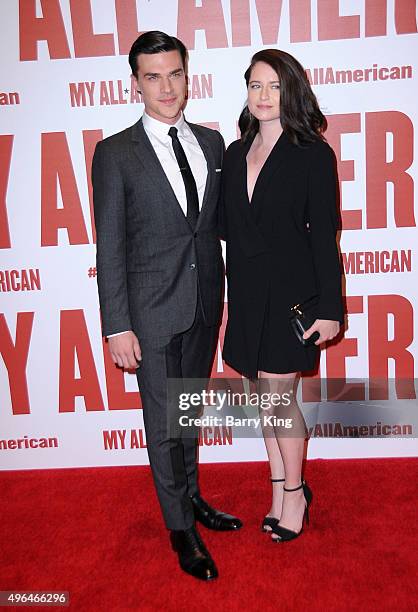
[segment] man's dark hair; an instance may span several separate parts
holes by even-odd
[[[275,49],[265,49],[258,52],[252,57],[250,65],[244,75],[245,80],[248,88],[252,70],[257,62],[263,62],[269,65],[278,75],[280,84],[280,119],[283,130],[294,144],[301,145],[320,139],[324,139],[323,134],[327,127],[327,121],[320,109],[315,95],[312,90],[304,68],[293,56],[281,50]],[[239,126],[243,142],[253,140],[259,129],[259,121],[250,113],[247,104],[239,117]]]
[[[129,53],[129,63],[133,74],[136,78],[138,69],[137,60],[139,54],[153,54],[175,50],[179,52],[184,69],[186,68],[187,50],[184,44],[177,38],[160,31],[150,31],[142,34],[137,38],[133,44]]]

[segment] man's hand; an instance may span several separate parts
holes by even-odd
[[[109,349],[114,363],[125,369],[135,369],[139,366],[138,362],[142,359],[139,342],[135,334],[131,330],[118,335],[109,337],[108,340]]]
[[[325,341],[330,340],[335,337],[338,333],[340,328],[340,323],[337,321],[316,319],[310,328],[303,334],[303,338],[308,339],[316,330],[321,336],[315,341],[315,345],[318,345]]]

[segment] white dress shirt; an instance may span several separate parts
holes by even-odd
[[[144,112],[142,118],[143,126],[174,192],[184,214],[187,215],[187,200],[184,182],[182,176],[172,145],[172,140],[168,133],[170,127],[176,127],[178,131],[177,134],[189,163],[192,172],[195,179],[199,201],[199,208],[201,210],[208,172],[206,159],[195,136],[185,121],[183,114],[174,125],[170,125],[157,120]],[[127,332],[120,332],[115,334],[110,334],[108,337],[119,335]]]
[[[167,134],[171,126],[178,129],[178,137],[183,148],[195,180],[197,188],[199,200],[199,208],[201,208],[207,179],[207,163],[198,141],[184,119],[183,113],[175,125],[170,125],[157,120],[151,117],[144,112],[142,119],[144,129],[154,149],[179,203],[185,215],[187,214],[187,201],[184,183],[180,169],[174,153],[171,137]]]

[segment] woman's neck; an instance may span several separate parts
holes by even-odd
[[[259,145],[263,147],[270,147],[274,145],[282,133],[283,129],[281,125],[280,119],[276,119],[271,121],[260,121],[260,123],[258,135]]]

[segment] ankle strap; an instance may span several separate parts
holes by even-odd
[[[298,490],[302,488],[303,488],[303,481],[298,487],[290,489],[285,487],[284,486],[284,491],[289,492],[297,491]]]
[[[277,479],[270,478],[270,479],[272,483],[279,482],[285,482],[285,478]]]

